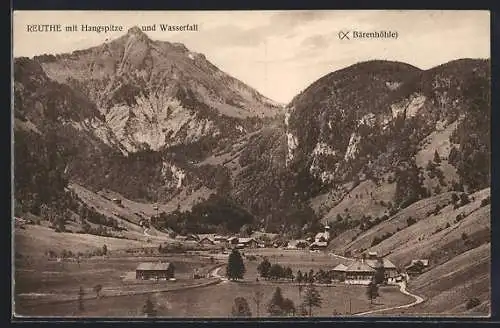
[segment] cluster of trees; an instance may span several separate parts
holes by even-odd
[[[96,256],[100,256],[107,255],[108,253],[108,248],[106,244],[105,243],[102,247],[94,249],[94,250],[82,252],[72,252],[74,251],[64,249],[59,253],[51,249],[48,250],[44,253],[50,258],[59,258],[57,257],[66,258],[79,258]]]
[[[441,159],[438,152],[437,153],[437,149],[434,154],[433,162],[429,160],[426,166],[426,169],[428,173],[429,178],[434,179],[432,178],[437,177],[440,185],[442,186],[446,186],[446,184],[444,176],[443,171],[438,167],[441,162]]]
[[[83,203],[82,202],[78,209],[78,214],[82,222],[87,221],[99,225],[109,227],[113,229],[119,231],[124,229],[119,226],[119,222],[115,219],[107,216],[103,214],[96,211],[94,207],[90,207]],[[88,233],[90,232],[85,232]]]
[[[404,208],[415,202],[428,196],[428,193],[426,189],[423,185],[424,178],[420,168],[417,167],[414,160],[409,160],[403,163],[402,162],[402,167],[397,167],[395,173],[396,186],[395,203],[396,207]]]
[[[98,236],[111,237],[114,235],[105,227],[101,225],[92,228],[88,222],[84,221],[82,225],[82,228],[78,233],[90,234]]]
[[[348,212],[344,218],[341,214],[337,214],[336,219],[329,222],[328,223],[329,227],[330,225],[331,237],[333,238],[348,230],[353,229],[360,225],[361,221],[359,220],[352,219],[352,218]]]
[[[417,221],[416,219],[410,216],[410,217],[407,218],[407,226],[410,226],[416,223]]]
[[[380,243],[390,237],[395,233],[393,232],[387,232],[385,233],[379,237],[377,236],[374,237],[372,241],[371,246],[374,246]]]
[[[257,269],[261,277],[267,280],[274,280],[285,279],[294,280],[293,270],[289,267],[284,267],[279,264],[275,263],[276,264],[271,264],[267,258],[264,258],[262,262],[258,265]]]
[[[208,199],[193,206],[191,210],[183,212],[177,210],[169,214],[161,213],[159,218],[154,216],[151,221],[154,227],[160,230],[167,227],[181,234],[194,233],[221,233],[225,232],[234,233],[238,233],[243,225],[253,225],[255,220],[251,214],[229,198],[216,195],[211,195]]]
[[[184,253],[190,250],[192,250],[196,249],[196,246],[192,246],[183,244],[179,242],[174,242],[176,243],[171,243],[164,245],[159,245],[158,249],[158,253],[162,254],[175,253]],[[147,252],[146,249],[145,247],[144,251]],[[151,252],[152,254],[152,249]]]
[[[65,222],[69,217],[66,207],[69,198],[65,191],[68,181],[65,171],[67,164],[67,157],[70,153],[58,143],[56,129],[48,127],[45,135],[41,137],[35,133],[20,131],[15,132],[14,154],[16,159],[14,165],[14,172],[15,176],[14,183],[15,215],[21,215],[26,212],[30,212],[35,215],[39,215],[48,220],[57,231],[65,231]]]
[[[303,295],[301,303],[298,308],[290,298],[284,297],[281,288],[277,286],[266,306],[267,313],[271,316],[277,317],[286,316],[305,315],[312,316],[313,308],[320,308],[322,305],[322,297],[316,288],[312,285],[308,285]],[[236,297],[232,309],[231,313],[233,317],[251,317],[252,315],[248,301],[242,297]],[[257,317],[260,317],[260,309],[263,299],[263,290],[257,289],[254,294],[253,301],[255,302],[257,311]]]
[[[321,269],[317,273],[312,269],[307,272],[303,272],[300,270],[298,270],[295,275],[290,267],[284,267],[277,263],[273,264],[266,258],[264,258],[257,268],[259,275],[266,280],[273,280],[286,279],[297,282],[299,285],[303,283],[312,283],[317,282],[326,284],[331,283],[332,279],[329,273]]]
[[[267,309],[268,313],[272,316],[281,316],[294,315],[296,311],[295,305],[291,299],[283,297],[282,293],[281,288],[277,287],[274,292],[271,299],[267,305]]]
[[[462,97],[466,108],[464,119],[460,121],[455,132],[449,137],[452,143],[461,145],[457,150],[454,146],[450,151],[449,162],[457,168],[457,172],[462,183],[468,186],[471,192],[484,188],[490,185],[490,161],[491,143],[490,136],[491,104],[490,77],[485,78],[478,76],[473,76],[467,88],[463,88],[463,93]]]
[[[371,216],[367,216],[363,215],[363,217],[361,221],[360,228],[363,232],[364,231],[368,230],[374,226],[378,225],[380,223],[389,219],[389,217],[388,215],[384,215],[381,217],[377,217],[373,220],[371,220]]]
[[[331,283],[332,279],[332,278],[329,272],[325,271],[321,269],[315,273],[314,270],[310,269],[309,272],[305,272],[303,273],[299,270],[297,271],[296,278],[296,282],[300,284],[303,283],[309,283],[311,284],[315,282],[326,284],[327,284]]]

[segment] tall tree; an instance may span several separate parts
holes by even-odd
[[[303,276],[301,271],[299,270],[298,269],[296,276],[296,280],[299,285],[301,284],[303,280]]]
[[[433,161],[438,164],[441,163],[441,159],[438,152],[437,153],[437,149],[436,151],[435,149]]]
[[[377,284],[376,285],[375,281],[371,281],[367,287],[367,296],[370,301],[371,304],[373,304],[373,300],[377,298],[379,296],[379,292]]]
[[[266,280],[269,276],[269,272],[271,267],[271,264],[267,258],[264,258],[262,262],[258,265],[257,269],[261,277],[265,278]]]
[[[284,271],[282,266],[276,263],[272,265],[269,271],[269,278],[274,279],[279,279],[283,277]]]
[[[155,308],[154,304],[151,300],[149,296],[148,296],[143,307],[143,314],[144,314],[148,317],[155,317],[157,313],[157,311]]]
[[[84,298],[85,294],[84,290],[82,286],[80,286],[78,295],[78,299],[79,311],[84,311]]]
[[[260,315],[260,306],[262,303],[263,297],[263,293],[261,289],[256,289],[254,293],[253,299],[256,305],[257,315],[258,318]]]
[[[251,313],[249,305],[246,299],[242,297],[239,297],[235,298],[234,303],[232,309],[232,316],[235,317],[251,317]]]
[[[282,309],[284,301],[283,295],[280,287],[276,287],[275,292],[274,292],[272,297],[267,306],[268,313],[272,316],[279,316],[283,314],[283,310]]]
[[[321,307],[322,303],[322,298],[320,294],[314,286],[315,285],[309,284],[305,292],[303,300],[303,304],[307,307],[309,316],[312,316],[312,308],[315,307]]]
[[[243,279],[246,270],[244,264],[243,259],[240,253],[237,249],[233,249],[230,255],[229,254],[228,262],[226,270],[226,274],[227,276],[230,280],[234,280]]]
[[[287,298],[285,299],[284,300],[282,306],[283,313],[289,315],[295,315],[296,309],[294,303],[291,299]]]
[[[101,294],[100,296],[100,292],[102,291],[102,285],[100,284],[96,284],[98,285],[95,285],[93,289],[96,294],[96,297],[99,298],[100,298]]]
[[[377,284],[381,284],[385,282],[385,270],[383,262],[384,261],[380,258],[379,258],[375,269],[376,271],[374,277],[374,283]]]

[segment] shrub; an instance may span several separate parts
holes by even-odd
[[[468,300],[466,304],[466,309],[469,310],[481,304],[480,300],[477,298],[472,298]]]
[[[490,204],[491,202],[491,197],[489,196],[485,198],[481,201],[481,207],[483,207]]]
[[[415,219],[411,217],[410,216],[407,220],[407,226],[410,226],[416,223],[416,219]]]
[[[461,194],[460,198],[461,200],[461,204],[464,205],[469,204],[470,202],[469,197],[465,194]]]

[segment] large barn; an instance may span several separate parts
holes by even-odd
[[[345,269],[346,274],[345,281],[346,284],[367,285],[371,282],[375,274],[376,270],[371,267],[365,263],[356,261],[350,265]]]
[[[367,259],[365,262],[371,267],[376,270],[381,266],[383,267],[384,271],[384,276],[385,282],[389,283],[393,283],[396,282],[397,278],[399,275],[398,271],[396,267],[392,262],[385,258],[381,259]]]
[[[174,277],[174,267],[171,263],[165,262],[145,262],[138,265],[136,269],[136,279],[148,280],[151,279],[169,279]]]

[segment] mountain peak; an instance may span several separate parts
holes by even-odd
[[[147,37],[147,36],[138,26],[134,26],[127,30],[127,35],[132,35],[144,37],[148,38]]]

